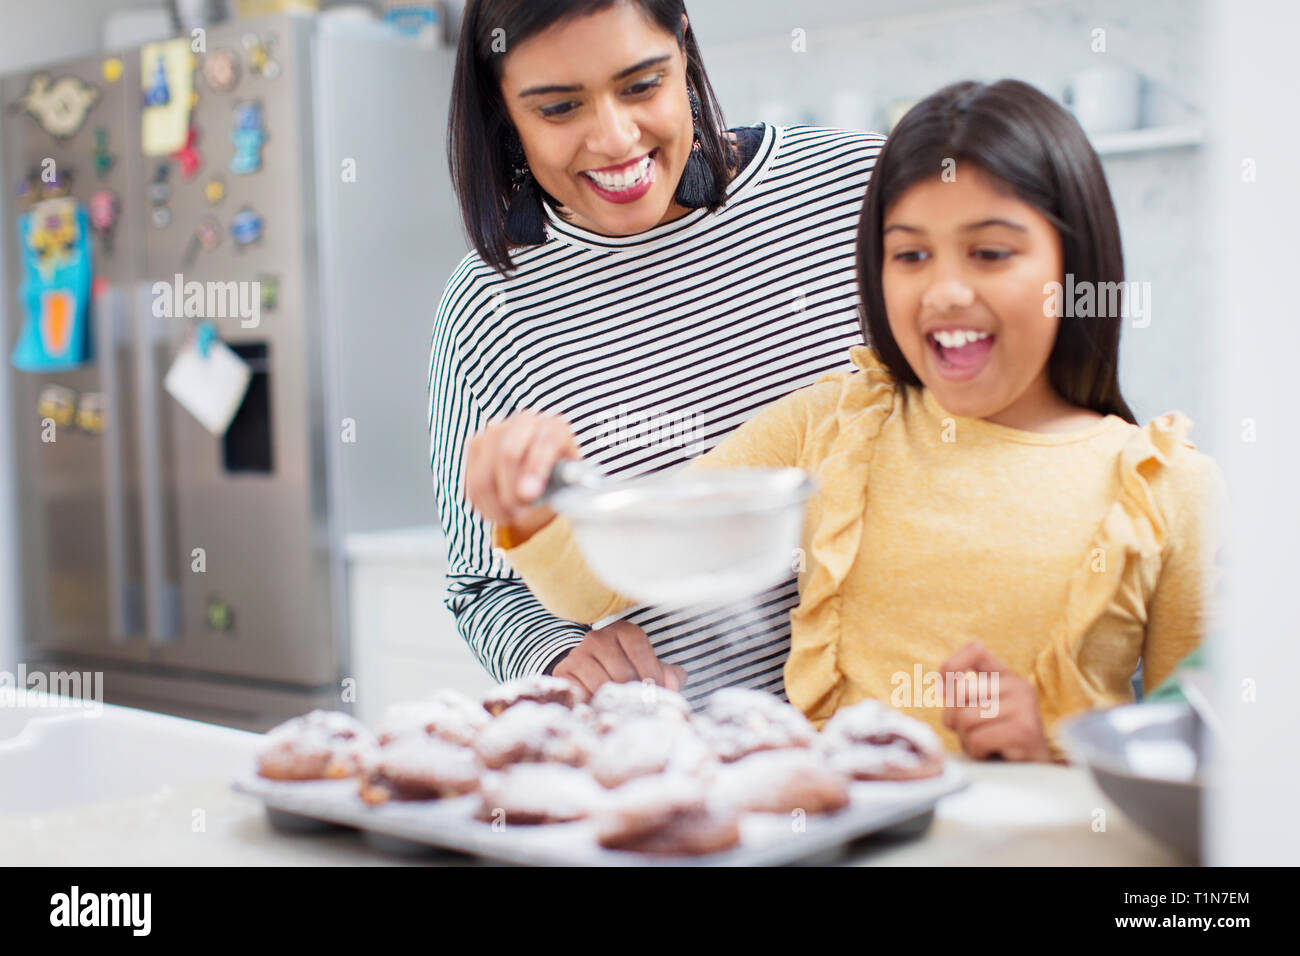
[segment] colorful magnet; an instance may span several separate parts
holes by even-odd
[[[142,96],[142,106],[147,107],[159,107],[168,105],[171,101],[170,87],[168,81],[165,56],[161,52],[155,55]]]
[[[102,179],[111,169],[115,161],[115,157],[109,153],[108,144],[109,129],[105,127],[97,127],[94,132],[93,162],[96,176]]]
[[[212,344],[217,338],[217,332],[215,324],[209,320],[204,320],[198,323],[195,332],[195,348],[201,358],[207,359]]]
[[[205,196],[208,202],[214,205],[220,202],[225,197],[225,186],[224,181],[218,178],[212,178],[205,186]]]
[[[23,276],[19,293],[26,319],[11,357],[14,365],[21,370],[36,372],[64,370],[82,364],[87,358],[87,309],[91,287],[92,266],[87,210],[73,198],[43,200],[19,218],[19,243]]]
[[[223,236],[223,231],[220,223],[215,217],[207,216],[201,220],[187,249],[184,258],[185,265],[189,266],[194,262],[200,250],[209,252],[215,250],[221,243]]]
[[[37,413],[42,420],[47,418],[52,420],[59,426],[66,427],[74,422],[77,403],[77,392],[67,387],[55,384],[47,384],[40,391],[37,404]]]
[[[178,162],[182,176],[186,179],[192,179],[202,165],[202,159],[196,148],[197,138],[197,130],[192,124],[188,132],[186,142],[183,148],[171,154],[171,158]]]
[[[141,49],[141,94],[144,107],[141,116],[141,144],[145,156],[167,156],[185,148],[190,128],[190,116],[192,107],[195,58],[185,37],[158,43],[145,44]]]
[[[229,135],[236,151],[230,162],[230,172],[237,174],[250,174],[258,171],[261,166],[261,150],[266,137],[263,121],[263,113],[260,101],[246,101],[236,105],[234,109],[234,127]]]
[[[118,198],[111,189],[99,189],[91,197],[89,203],[89,220],[92,229],[100,238],[105,254],[112,254],[113,246],[113,236],[120,209]]]
[[[102,75],[105,82],[110,83],[115,83],[121,78],[124,69],[122,59],[115,57],[111,57],[103,61],[102,68]]]
[[[231,91],[238,83],[240,76],[240,69],[235,52],[228,48],[222,48],[207,54],[203,61],[202,72],[207,85],[215,92],[224,93]]]
[[[265,39],[259,38],[254,32],[243,35],[242,44],[248,58],[250,72],[268,79],[276,79],[280,73],[280,67],[277,61],[271,56],[271,49],[275,42],[274,36],[270,36]]]
[[[32,115],[49,135],[61,140],[69,138],[80,129],[88,113],[100,99],[100,93],[98,89],[75,76],[65,76],[51,83],[50,75],[41,73],[30,78],[28,89],[13,106]]]
[[[236,213],[231,222],[229,231],[232,239],[236,246],[242,248],[260,240],[263,232],[264,223],[261,215],[249,207],[244,207]]]
[[[278,305],[279,285],[279,276],[266,273],[261,273],[256,276],[260,291],[260,306],[262,310],[268,312],[275,311]]]
[[[99,435],[105,430],[106,420],[105,402],[103,394],[98,392],[81,393],[77,407],[75,421],[77,427],[88,434]]]

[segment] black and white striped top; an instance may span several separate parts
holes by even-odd
[[[634,236],[606,237],[563,222],[547,207],[549,240],[518,252],[514,274],[505,278],[471,252],[452,273],[441,298],[433,330],[429,376],[430,453],[439,513],[449,550],[447,603],[466,642],[497,681],[541,672],[582,638],[588,628],[550,615],[492,546],[489,528],[468,506],[463,489],[463,449],[469,437],[490,422],[523,409],[566,416],[588,460],[613,477],[634,477],[677,466],[707,450],[762,408],[830,371],[849,368],[848,349],[861,342],[854,265],[856,229],[868,179],[884,138],[878,134],[805,126],[779,128],[764,123],[756,153],[732,180],[725,207],[714,215],[703,208]],[[695,703],[722,685],[742,685],[784,695],[783,668],[790,641],[789,612],[799,603],[793,571],[789,581],[759,597],[752,608],[686,612],[637,607],[620,615],[645,629],[661,660],[683,666],[689,675],[685,693]]]

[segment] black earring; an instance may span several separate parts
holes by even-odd
[[[693,87],[688,86],[688,96],[691,108],[693,125],[693,143],[690,155],[686,162],[674,197],[678,204],[686,208],[700,208],[708,205],[716,199],[718,190],[716,180],[703,155],[699,125],[700,115],[699,100]]]
[[[512,172],[512,193],[506,213],[506,233],[512,241],[522,244],[541,244],[547,240],[539,187],[527,164],[527,159],[517,134],[512,132],[509,147],[509,156]]]

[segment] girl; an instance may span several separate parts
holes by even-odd
[[[834,369],[848,369],[847,349],[859,340],[853,251],[861,199],[883,137],[869,133],[802,126],[725,128],[682,0],[472,0],[464,10],[448,129],[453,178],[473,249],[446,283],[434,326],[429,375],[429,441],[438,508],[449,551],[447,603],[466,642],[497,680],[553,671],[593,691],[603,680],[647,678],[679,689],[695,700],[720,686],[739,685],[780,693],[797,585],[794,575],[759,599],[755,623],[639,607],[608,626],[575,623],[543,608],[515,571],[492,550],[486,525],[462,497],[465,442],[490,421],[528,407],[567,415],[590,457],[611,476],[634,477],[678,466],[708,449],[768,404]]]
[[[857,372],[836,372],[770,406],[690,467],[798,466],[813,474],[819,487],[806,510],[803,571],[785,673],[788,698],[819,726],[839,708],[867,697],[888,701],[934,726],[949,747],[977,757],[1060,759],[1053,730],[1066,714],[1132,700],[1130,680],[1141,658],[1146,687],[1157,685],[1205,634],[1208,502],[1220,482],[1214,464],[1185,440],[1191,422],[1173,411],[1139,428],[1117,385],[1120,313],[1078,315],[1056,292],[1070,275],[1076,290],[1123,280],[1120,233],[1100,164],[1081,129],[1063,109],[1027,84],[1006,80],[992,85],[957,83],[925,99],[900,121],[880,156],[859,224],[857,267],[868,343],[850,350]],[[530,504],[555,459],[579,455],[562,419],[520,415],[478,434],[469,450],[468,496],[496,527],[497,543],[546,605],[575,620],[599,617],[622,604],[581,562],[566,521]],[[997,692],[992,699],[953,696],[954,676],[973,671]],[[945,697],[922,693],[917,674],[941,674]]]

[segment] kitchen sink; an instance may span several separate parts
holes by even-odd
[[[206,780],[227,780],[247,770],[262,737],[257,734],[130,708],[99,704],[77,706],[78,701],[29,693],[15,705],[0,704],[0,815],[26,816],[90,804],[159,793],[169,788]]]

